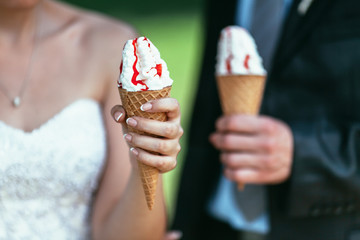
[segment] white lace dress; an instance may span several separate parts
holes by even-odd
[[[106,152],[106,142],[105,131],[100,107],[98,103],[89,99],[81,99],[68,106],[39,128],[31,132],[25,132],[0,122],[0,239],[12,240],[55,239],[64,240],[77,239],[89,239],[89,212],[93,193],[96,188],[104,164]]]

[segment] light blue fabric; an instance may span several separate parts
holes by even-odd
[[[283,13],[284,18],[286,17],[289,11],[292,4],[293,0],[284,0],[284,15]]]
[[[238,0],[237,7],[237,11],[235,17],[235,24],[247,29],[251,26],[252,20],[252,12],[253,6],[255,1],[251,0]]]
[[[217,190],[209,202],[208,209],[209,213],[216,218],[229,223],[234,229],[249,231],[265,234],[269,232],[270,228],[268,211],[266,211],[258,217],[252,221],[248,221],[244,216],[240,205],[237,201],[233,189],[235,184],[227,179],[222,175],[217,188]],[[254,0],[238,0],[237,9],[237,13],[235,17],[235,24],[243,27],[249,29],[252,23],[252,19]],[[287,14],[293,0],[284,0],[283,19]],[[263,0],[267,2],[272,0]]]
[[[222,176],[219,183],[216,193],[210,201],[208,209],[211,215],[216,217],[216,218],[229,223],[234,229],[243,230],[265,234],[269,232],[269,217],[267,213],[263,214],[254,220],[249,222],[244,216],[240,205],[236,201],[234,194],[233,188],[234,183]]]

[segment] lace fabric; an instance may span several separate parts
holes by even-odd
[[[9,126],[0,121],[0,239],[15,240],[30,239],[89,239],[90,225],[89,216],[93,192],[96,188],[106,158],[106,139],[100,104],[90,99],[81,99],[71,104],[39,128],[31,132],[26,132]]]

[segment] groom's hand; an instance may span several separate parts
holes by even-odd
[[[216,132],[210,136],[210,141],[215,147],[221,151],[221,161],[224,166],[224,175],[229,179],[236,182],[241,183],[272,184],[284,181],[289,177],[291,170],[293,150],[293,135],[288,125],[276,119],[263,116],[235,115],[220,117],[216,123]]]

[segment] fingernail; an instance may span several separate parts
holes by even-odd
[[[131,147],[130,150],[136,157],[138,154],[139,154],[137,150],[135,148]]]
[[[132,118],[128,118],[126,121],[127,124],[133,127],[135,127],[137,125],[137,121],[136,120]]]
[[[146,111],[151,109],[152,108],[152,104],[150,103],[147,103],[143,104],[140,108],[142,111]]]
[[[115,112],[114,115],[116,121],[118,122],[121,117],[122,117],[123,113],[119,112]]]
[[[182,236],[183,235],[181,231],[171,231],[167,236],[171,239],[180,239]]]
[[[132,140],[132,136],[128,134],[124,134],[123,136],[126,141],[130,142]]]

